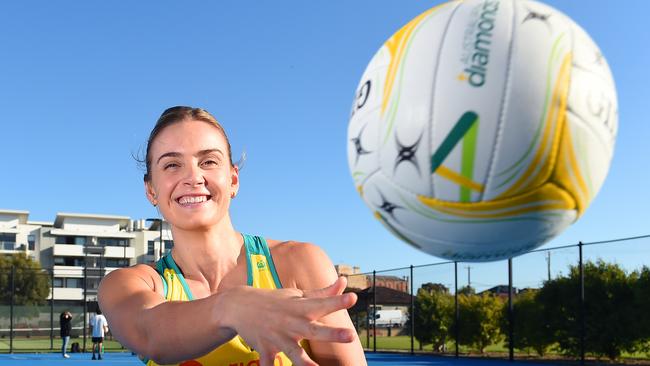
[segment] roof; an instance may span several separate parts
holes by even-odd
[[[94,214],[68,213],[58,212],[54,224],[55,227],[62,227],[63,219],[67,217],[74,218],[82,218],[98,220],[117,221],[122,225],[127,226],[130,221],[130,217],[125,216]]]
[[[20,225],[21,224],[26,224],[29,213],[29,211],[20,210],[16,210],[0,209],[0,215],[14,215],[18,217]]]
[[[385,287],[377,286],[376,289],[376,304],[381,305],[410,306],[412,296],[408,293]],[[372,287],[370,287],[356,292],[358,300],[353,309],[358,310],[364,309],[373,303],[373,295]]]

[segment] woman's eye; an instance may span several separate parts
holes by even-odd
[[[214,166],[218,165],[218,162],[214,160],[207,160],[202,163],[205,166]]]

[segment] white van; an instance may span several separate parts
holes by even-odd
[[[403,314],[401,310],[377,310],[375,316],[376,327],[403,327],[407,319],[407,315]]]

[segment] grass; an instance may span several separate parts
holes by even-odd
[[[377,336],[376,343],[377,350],[386,351],[410,351],[411,347],[411,340],[410,336]],[[468,346],[462,345],[459,346],[459,353],[466,355],[478,355],[488,357],[508,358],[509,352],[506,343],[503,341],[496,344],[486,347],[484,355],[479,350]],[[515,349],[515,358],[546,359],[564,359],[569,358],[558,351],[552,349],[558,347],[552,347],[545,356],[541,357],[533,351],[528,352]],[[643,352],[629,353],[625,352],[620,356],[620,361],[639,361],[646,365],[650,360],[650,354]],[[367,345],[367,337],[365,331],[362,330],[359,336],[363,347],[368,350],[373,350],[373,337],[370,337],[370,341]],[[432,345],[426,345],[420,351],[420,343],[414,338],[414,352],[434,352]],[[447,342],[447,354],[452,354],[456,351],[454,342]],[[594,359],[591,355],[589,358]]]

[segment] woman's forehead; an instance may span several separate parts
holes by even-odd
[[[196,152],[208,150],[218,150],[225,154],[227,148],[227,144],[225,138],[220,130],[215,126],[207,122],[192,120],[187,120],[170,125],[162,130],[152,143],[152,152],[154,156],[164,154],[171,151],[186,154],[193,154]]]

